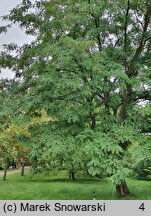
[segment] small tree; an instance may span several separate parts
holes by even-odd
[[[4,131],[0,133],[0,155],[2,163],[4,170],[3,181],[5,181],[7,177],[7,171],[10,165],[10,163],[13,159],[14,155],[14,151],[13,148],[9,135],[6,131]]]

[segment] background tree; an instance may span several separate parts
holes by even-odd
[[[1,145],[0,152],[0,158],[2,162],[2,165],[4,169],[3,181],[5,181],[7,177],[7,171],[9,167],[11,162],[13,161],[15,153],[13,146],[13,142],[14,140],[12,136],[10,135],[9,130],[4,130],[0,132],[0,147]]]

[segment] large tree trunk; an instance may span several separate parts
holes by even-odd
[[[125,180],[122,180],[120,184],[116,185],[116,191],[119,196],[131,195],[130,194],[130,192],[128,188],[127,184]]]

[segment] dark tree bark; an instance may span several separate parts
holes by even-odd
[[[95,130],[96,126],[96,118],[95,114],[91,116],[91,129]]]
[[[75,179],[75,175],[74,172],[71,172],[71,178],[74,182]]]
[[[9,167],[9,161],[7,159],[5,165],[4,170],[3,181],[6,181],[7,177],[7,171]]]
[[[69,179],[73,181],[75,181],[75,174],[72,170],[70,173],[69,171]]]
[[[116,191],[119,196],[131,195],[130,194],[130,192],[128,188],[127,184],[125,180],[122,180],[120,184],[116,185]]]
[[[25,165],[25,161],[23,159],[21,169],[21,176],[24,176]]]

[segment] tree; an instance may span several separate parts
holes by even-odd
[[[9,167],[10,163],[13,159],[14,155],[13,146],[11,142],[9,134],[7,130],[7,129],[11,123],[12,107],[13,107],[11,99],[12,94],[11,93],[11,86],[13,85],[13,81],[12,80],[8,81],[10,80],[1,79],[0,82],[0,105],[1,103],[0,110],[0,159],[2,166],[4,169],[4,174],[3,179],[5,182],[7,175],[7,170]]]
[[[48,121],[47,124],[40,124],[42,125],[32,124],[29,128],[29,130],[31,134],[31,138],[30,141],[32,144],[31,159],[33,162],[36,158],[36,168],[37,166],[39,171],[40,170],[44,171],[47,173],[51,172],[58,173],[58,172],[63,170],[67,171],[70,179],[75,180],[75,174],[79,171],[84,170],[85,166],[83,165],[87,163],[87,161],[85,158],[85,154],[82,147],[83,147],[79,141],[75,146],[75,138],[73,138],[66,130],[57,131],[57,133],[53,130],[53,126],[57,123],[53,121]]]
[[[22,77],[21,89],[24,90],[24,96],[27,102],[22,107],[27,113],[31,114],[44,109],[52,118],[57,119],[57,122],[52,130],[59,134],[61,132],[67,136],[72,136],[75,145],[77,145],[79,140],[85,150],[85,154],[91,155],[89,162],[89,171],[94,175],[104,170],[116,185],[116,189],[118,194],[123,196],[130,193],[125,180],[129,172],[130,164],[127,156],[127,152],[130,146],[137,142],[139,145],[148,146],[144,133],[144,128],[150,129],[147,125],[149,118],[146,116],[147,121],[142,124],[143,115],[138,116],[141,108],[140,101],[145,105],[151,100],[150,90],[151,66],[150,62],[151,32],[151,5],[149,0],[127,1],[120,0],[116,1],[110,0],[97,1],[99,0],[78,1],[64,0],[52,1],[37,1],[34,3],[28,0],[24,0],[22,4],[13,9],[5,19],[9,20],[13,23],[18,23],[21,28],[25,28],[27,34],[35,35],[35,40],[29,45],[25,45],[20,48],[13,44],[5,46],[6,51],[1,54],[1,67],[9,67],[16,72],[16,77]],[[16,56],[11,56],[11,50],[16,50]]]
[[[2,163],[2,165],[4,169],[3,181],[6,181],[7,175],[7,171],[10,165],[10,164],[14,157],[15,152],[14,151],[12,143],[12,137],[10,137],[9,131],[5,130],[5,131],[0,132],[0,147],[1,145],[0,152],[0,159]]]
[[[24,173],[24,167],[25,163],[28,159],[28,155],[30,151],[30,149],[28,145],[25,145],[25,141],[24,143],[20,141],[19,137],[28,137],[29,135],[26,125],[16,125],[12,123],[9,127],[4,130],[3,129],[0,133],[0,142],[1,146],[0,151],[1,159],[4,165],[4,175],[3,180],[6,180],[7,170],[12,162],[14,161],[18,162],[19,167],[21,164],[21,174],[23,177]]]

